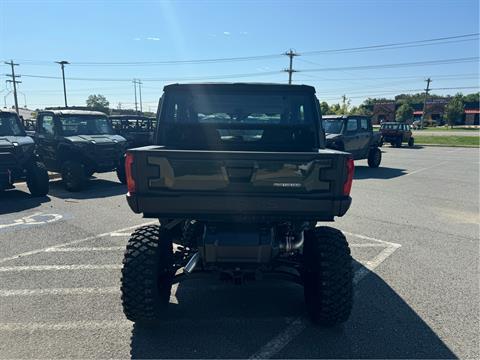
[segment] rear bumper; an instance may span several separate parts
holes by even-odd
[[[401,139],[401,135],[384,135],[383,137],[383,141],[386,142],[390,142],[397,141],[400,137]]]
[[[143,195],[136,194],[127,194],[127,200],[130,207],[135,213],[143,213],[146,218],[191,218],[204,221],[229,221],[233,220],[255,222],[282,221],[293,220],[332,221],[335,216],[343,216],[349,208],[351,203],[351,197],[333,198],[317,198],[311,195],[282,197],[275,196],[229,195],[218,195],[182,194],[174,195],[170,194]]]

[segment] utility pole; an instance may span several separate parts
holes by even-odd
[[[346,111],[347,110],[346,107],[346,102],[347,98],[345,93],[343,96],[342,94],[342,111],[344,116]]]
[[[142,100],[142,95],[141,88],[142,82],[138,79],[137,81],[139,89],[139,94],[140,108],[140,112],[143,116]]]
[[[138,112],[137,101],[137,80],[135,79],[133,79],[134,88],[135,104],[135,110],[136,114]]]
[[[424,121],[426,110],[426,106],[429,90],[430,83],[433,81],[429,78],[425,80],[427,82],[427,86],[425,90],[425,94],[423,110],[421,120],[421,129],[425,128],[424,127]]]
[[[284,69],[284,72],[286,72],[289,74],[289,78],[288,83],[290,86],[292,83],[292,74],[298,71],[293,69],[293,59],[295,56],[299,56],[300,55],[296,53],[291,49],[287,52],[283,54],[286,55],[289,57],[289,67],[288,69]]]
[[[64,70],[64,66],[70,62],[66,61],[57,61],[56,63],[61,65],[62,75],[63,82],[64,98],[65,107],[68,107],[67,103],[66,86]]]
[[[13,83],[14,91],[14,95],[15,109],[17,114],[19,114],[18,104],[17,93],[16,84],[21,82],[16,80],[17,77],[20,77],[20,75],[15,75],[14,67],[20,65],[15,63],[14,63],[12,59],[10,62],[3,62],[6,64],[11,66],[11,74],[7,74],[6,76],[8,76],[12,78],[11,82]]]

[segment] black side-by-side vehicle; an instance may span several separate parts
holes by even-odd
[[[122,183],[126,182],[125,177],[124,156],[126,149],[126,140],[122,137],[115,134],[107,117],[104,113],[93,111],[61,109],[63,110],[48,110],[40,111],[37,116],[35,138],[37,152],[49,171],[61,173],[65,188],[70,191],[79,191],[86,185],[86,181],[92,174],[116,170],[119,179]]]
[[[135,213],[143,213],[144,217],[159,219],[160,224],[141,227],[133,233],[128,243],[123,263],[121,286],[123,309],[128,319],[138,322],[149,322],[161,319],[168,304],[172,285],[193,273],[216,274],[237,284],[258,277],[263,273],[280,273],[303,285],[307,309],[314,322],[324,325],[333,325],[348,320],[353,300],[352,259],[345,236],[334,228],[316,225],[318,221],[331,221],[347,212],[351,202],[350,196],[354,167],[351,154],[326,148],[319,106],[313,87],[300,85],[255,84],[173,84],[165,87],[159,108],[155,145],[128,150],[126,160],[128,203]],[[177,243],[175,252],[172,243]]]
[[[109,119],[116,134],[120,135],[126,139],[128,148],[132,148],[150,145],[153,143],[153,136],[156,125],[156,119],[149,117],[137,115],[110,115]]]
[[[49,180],[47,170],[34,151],[34,142],[32,138],[27,135],[17,114],[11,111],[0,110],[0,190],[12,189],[15,182],[25,180],[30,191],[33,196],[45,196],[49,190]]]
[[[381,136],[378,132],[374,132],[371,122],[371,118],[367,116],[355,115],[323,115],[322,120],[326,138],[326,146],[329,148],[344,151],[351,153],[355,160],[367,159],[369,167],[376,168],[380,166],[382,155],[379,147],[383,145]]]

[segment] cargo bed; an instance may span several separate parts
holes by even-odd
[[[345,196],[344,186],[347,181],[347,162],[350,155],[346,153],[332,150],[319,150],[315,152],[266,152],[242,151],[174,150],[159,146],[148,146],[127,151],[131,169],[131,176],[135,183],[127,197],[130,206],[135,213],[144,213],[144,217],[163,218],[192,218],[200,220],[228,221],[237,219],[241,221],[276,221],[297,219],[317,221],[330,221],[335,216],[343,216],[352,202],[347,191]]]

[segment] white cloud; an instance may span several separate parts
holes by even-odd
[[[239,33],[242,35],[246,35],[249,33],[245,31],[244,31]]]
[[[223,34],[227,36],[231,35],[232,34],[228,31],[224,31]]]
[[[142,38],[137,38],[139,37],[132,39],[135,41],[140,41],[141,39]]]
[[[145,39],[152,41],[158,41],[161,39],[157,37],[148,37]]]

